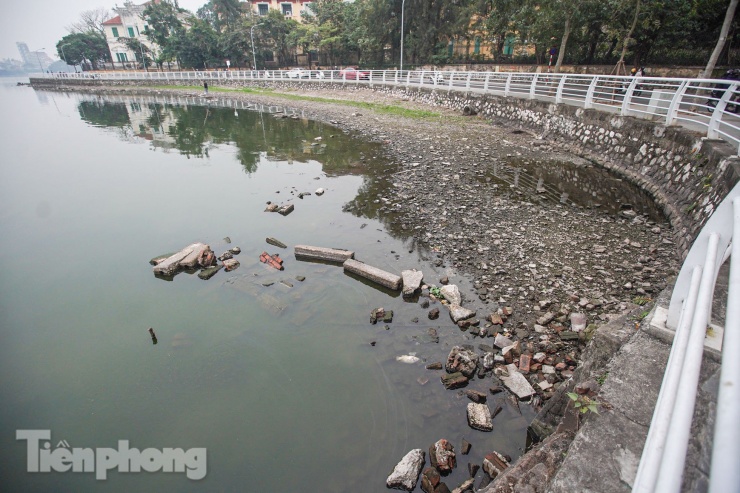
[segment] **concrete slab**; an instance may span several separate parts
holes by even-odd
[[[629,419],[619,412],[605,411],[600,415],[590,415],[581,429],[569,449],[561,467],[551,482],[547,492],[556,493],[627,493],[631,491],[648,428]]]
[[[610,362],[606,368],[609,372],[600,394],[599,398],[607,402],[631,420],[644,426],[649,426],[662,382],[665,369],[670,351],[670,346],[642,332],[638,332],[631,340],[626,343]]]

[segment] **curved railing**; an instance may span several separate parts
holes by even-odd
[[[740,491],[740,469],[736,466],[740,453],[740,342],[740,183],[738,183],[714,212],[696,239],[682,267],[674,287],[668,313],[667,327],[675,330],[671,351],[633,488],[633,493],[680,492],[704,349],[704,341],[710,319],[713,296],[720,266],[730,258],[729,283],[722,350],[722,360],[709,481],[709,492]]]
[[[368,85],[386,85],[447,91],[469,92],[535,100],[569,105],[651,120],[664,125],[680,125],[712,139],[723,139],[740,151],[740,82],[714,79],[695,79],[547,73],[488,72],[414,70],[410,71],[388,70],[379,71],[295,70],[288,71],[267,70],[253,71],[232,70],[228,71],[141,72],[135,71],[82,73],[35,74],[32,78],[77,79],[91,79],[117,81],[193,82],[199,85],[206,81],[213,85],[223,82],[238,81],[287,81],[299,83],[320,83]]]

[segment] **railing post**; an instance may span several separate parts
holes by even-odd
[[[597,84],[598,80],[598,76],[593,76],[588,88],[584,102],[584,109],[589,109],[593,107],[593,98]]]
[[[411,73],[410,69],[408,72],[407,70],[406,83],[406,87],[408,88],[410,84]]]
[[[449,82],[448,87],[448,92],[452,91],[454,78],[455,76],[455,71],[452,71],[451,73]]]
[[[627,89],[622,102],[620,113],[623,116],[629,116],[629,105],[631,101],[634,90],[637,84],[637,79],[635,76],[631,81]]]
[[[536,74],[533,74],[532,80],[530,88],[529,98],[531,99],[535,99],[536,97],[536,86],[538,78],[538,74],[534,73]]]
[[[510,95],[511,85],[512,80],[513,76],[513,72],[510,72],[507,76],[506,82],[505,83],[504,96],[507,97]]]
[[[678,109],[682,99],[686,92],[688,84],[688,80],[683,80],[680,85],[673,97],[669,106],[666,116],[666,125],[672,125],[675,121],[677,117]]]
[[[708,123],[707,137],[711,139],[717,139],[719,136],[718,130],[722,119],[723,113],[725,110],[728,102],[733,95],[735,90],[738,88],[738,84],[731,84],[729,88],[724,93],[722,97],[718,102],[712,114],[709,124]]]
[[[567,77],[564,73],[563,75],[562,73],[560,81],[557,88],[555,100],[556,104],[562,104],[562,96],[564,87]]]
[[[470,88],[471,79],[472,75],[472,72],[468,72],[466,82],[466,90],[469,90]]]
[[[423,71],[422,69],[419,84],[420,89],[423,85],[424,77],[424,69]]]
[[[386,76],[387,72],[388,71],[384,70],[382,72],[382,81],[385,86],[386,80]]]
[[[489,88],[489,82],[490,72],[486,72],[486,74],[484,84],[484,92],[487,93]]]

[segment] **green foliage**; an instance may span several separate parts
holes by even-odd
[[[151,66],[152,58],[152,54],[150,49],[146,45],[135,38],[122,37],[118,40],[124,43],[135,55],[137,61],[143,63],[144,67],[148,67]]]
[[[67,64],[74,65],[81,64],[83,60],[89,62],[95,71],[100,63],[111,61],[109,49],[105,38],[95,31],[90,31],[85,33],[76,33],[70,34],[62,38],[57,44],[57,52],[61,58],[66,59]]]
[[[717,41],[727,5],[727,0],[641,0],[635,28],[630,40],[625,39],[635,17],[638,0],[447,0],[316,0],[308,5],[301,24],[287,17],[276,9],[270,9],[267,16],[255,17],[251,13],[252,4],[235,0],[208,0],[195,16],[187,19],[175,0],[148,3],[143,15],[149,28],[146,36],[158,46],[153,53],[144,55],[160,64],[176,59],[186,67],[222,66],[227,58],[237,67],[250,65],[252,54],[250,29],[257,22],[263,25],[254,30],[257,59],[273,52],[279,67],[295,65],[298,54],[311,52],[318,55],[319,63],[333,66],[359,63],[366,67],[397,66],[400,59],[401,31],[404,35],[404,65],[486,62],[548,63],[548,49],[557,47],[564,63],[591,64],[613,64],[620,56],[625,43],[627,65],[670,64],[704,64]],[[720,63],[730,64],[738,61],[740,51],[729,48],[740,44],[740,30],[735,19]],[[65,53],[71,60],[81,59],[76,48],[69,48],[79,56],[71,57],[65,45]],[[512,43],[520,48],[512,53],[507,49]],[[102,53],[95,56],[95,64],[102,60]],[[476,40],[480,41],[481,51],[476,52]]]
[[[575,409],[578,410],[579,413],[584,414],[588,412],[599,414],[598,408],[601,404],[585,395],[580,395],[576,393],[571,392],[566,394],[571,400]]]
[[[186,32],[179,37],[179,41],[176,48],[177,57],[179,61],[184,67],[201,68],[207,68],[220,65],[224,59],[223,54],[219,49],[218,40],[216,33],[212,26],[205,21],[193,18],[191,26]]]
[[[606,371],[595,379],[600,386],[604,384],[610,372]]]

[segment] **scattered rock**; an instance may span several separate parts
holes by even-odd
[[[401,274],[403,284],[402,293],[404,297],[411,297],[420,289],[421,283],[423,279],[423,275],[422,271],[414,270],[403,270]]]
[[[457,304],[450,304],[450,316],[453,322],[457,323],[463,320],[469,319],[475,316],[476,312],[467,308],[461,306]]]
[[[456,389],[464,386],[468,384],[469,378],[464,375],[460,372],[450,374],[446,373],[441,377],[441,381],[445,388],[449,390]]]
[[[266,240],[267,243],[276,246],[280,248],[287,248],[287,247],[284,243],[277,239],[272,237],[267,237]]]
[[[509,467],[509,463],[502,454],[495,451],[486,455],[483,462],[483,470],[493,479],[494,479],[505,470]]]
[[[435,320],[439,318],[439,314],[440,312],[439,308],[434,308],[428,312],[428,318],[431,320]]]
[[[506,387],[520,399],[525,399],[530,397],[536,393],[525,377],[518,370],[514,364],[508,364],[506,367],[506,371],[509,375],[501,375],[500,377]]]
[[[429,448],[430,460],[431,465],[438,470],[440,474],[445,475],[452,471],[456,466],[456,457],[453,445],[445,439],[440,439]]]
[[[545,326],[555,319],[555,314],[551,312],[546,312],[543,316],[537,319],[537,324],[544,326]]]
[[[397,361],[408,364],[413,364],[419,362],[420,360],[419,358],[413,355],[402,355],[402,356],[395,357]]]
[[[481,431],[492,431],[493,427],[491,414],[487,404],[479,403],[468,403],[467,408],[467,417],[469,426],[474,429]]]
[[[388,488],[401,489],[408,491],[412,491],[416,486],[421,469],[425,461],[425,454],[423,450],[419,449],[413,449],[404,456],[391,473],[386,480],[386,484]]]
[[[426,467],[422,473],[421,480],[421,489],[426,493],[434,493],[441,480],[439,472],[433,467]]]
[[[513,345],[513,341],[510,339],[500,334],[497,334],[494,340],[494,345],[499,348],[502,349],[505,347]]]
[[[476,403],[485,403],[487,399],[487,395],[484,393],[479,391],[473,390],[466,390],[465,393],[468,398],[472,401]]]
[[[206,268],[202,269],[198,274],[199,279],[207,280],[214,276],[223,266],[221,265],[215,265],[217,266],[213,266]]]
[[[461,305],[462,301],[461,295],[459,289],[456,285],[451,285],[447,284],[440,288],[440,293],[444,299],[448,301],[452,305]]]
[[[228,259],[224,261],[223,262],[224,270],[227,272],[231,271],[235,269],[240,265],[238,260],[234,259]]]
[[[586,328],[587,324],[587,318],[586,314],[582,313],[572,313],[570,316],[571,323],[571,327],[572,331],[577,332],[581,332]]]
[[[471,477],[462,483],[457,488],[453,489],[451,493],[464,493],[473,491],[474,482],[474,478]],[[478,467],[477,465],[474,467]]]
[[[445,368],[448,373],[454,373],[459,372],[469,378],[475,371],[479,358],[479,356],[474,352],[459,346],[454,346],[450,352],[446,361]]]

